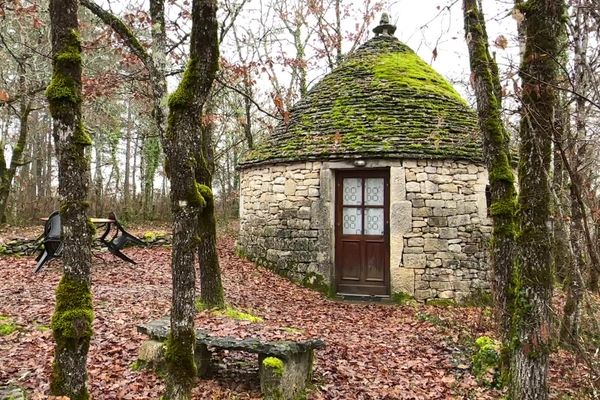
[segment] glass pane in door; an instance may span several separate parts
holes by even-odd
[[[367,208],[365,211],[365,235],[384,235],[384,208]]]
[[[343,212],[343,235],[358,235],[362,234],[362,209],[353,207],[344,207]]]
[[[367,205],[384,206],[384,178],[365,178],[365,204]]]
[[[358,178],[344,178],[343,183],[343,205],[362,205],[362,179]]]

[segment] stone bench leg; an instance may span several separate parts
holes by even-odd
[[[194,353],[197,370],[197,377],[206,377],[209,373],[211,369],[211,354],[206,345],[204,344],[198,344],[195,349]]]
[[[259,371],[261,391],[265,400],[281,400],[296,399],[305,393],[306,386],[312,380],[313,349],[305,352],[292,355],[286,360],[261,354],[259,357]]]
[[[164,342],[152,340],[146,340],[140,347],[138,355],[138,360],[143,362],[149,368],[157,371],[163,369],[165,365],[165,355]],[[211,355],[206,345],[200,344],[196,346],[194,354],[197,368],[197,375],[200,377],[204,377],[209,373],[211,365]]]

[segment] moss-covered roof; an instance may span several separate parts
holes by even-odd
[[[410,158],[459,159],[482,161],[481,139],[478,131],[476,115],[448,82],[408,47],[392,36],[377,36],[365,43],[309,91],[307,95],[292,108],[287,123],[281,123],[271,136],[249,153],[241,164],[241,168],[256,164],[283,162],[298,160],[324,160],[365,157],[390,158]]]

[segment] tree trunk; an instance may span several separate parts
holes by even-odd
[[[59,193],[62,198],[60,209],[63,228],[63,253],[64,273],[56,291],[56,306],[52,321],[52,329],[56,344],[50,390],[53,395],[66,396],[73,400],[88,399],[86,361],[92,330],[93,313],[90,286],[91,246],[91,232],[86,214],[89,182],[89,161],[85,153],[85,147],[91,145],[91,140],[84,130],[81,113],[81,46],[77,18],[78,0],[51,0],[49,5],[51,23],[53,68],[52,80],[46,91],[53,120],[53,131],[59,167]]]
[[[574,348],[577,344],[579,335],[579,328],[581,309],[581,303],[583,296],[583,291],[585,290],[582,273],[585,269],[585,260],[584,253],[585,249],[584,238],[584,233],[582,223],[583,214],[579,206],[576,192],[573,186],[582,184],[576,181],[571,183],[571,231],[570,239],[572,251],[572,262],[569,268],[565,283],[566,293],[567,293],[560,333],[560,337],[561,343]]]
[[[195,333],[194,326],[195,304],[195,276],[194,255],[198,246],[197,237],[199,233],[197,224],[202,211],[211,203],[212,195],[210,187],[196,182],[195,173],[196,164],[203,161],[196,158],[195,147],[202,133],[199,122],[202,115],[202,108],[208,96],[218,68],[218,39],[216,15],[217,6],[215,0],[194,0],[192,6],[192,29],[190,41],[190,58],[183,77],[177,89],[169,98],[169,115],[164,147],[167,159],[167,170],[171,183],[171,206],[174,220],[172,269],[173,273],[173,292],[171,318],[171,332],[166,351],[168,370],[166,397],[170,399],[191,399],[191,390],[196,371],[194,361]]]
[[[126,143],[125,156],[124,181],[123,188],[123,207],[127,214],[129,214],[130,208],[130,186],[131,164],[131,138],[132,116],[131,110],[132,104],[132,99],[130,98],[127,103],[127,117],[125,139]]]
[[[512,320],[514,346],[511,362],[510,385],[510,398],[514,400],[536,399],[543,400],[548,399],[548,361],[550,349],[551,333],[549,314],[552,292],[551,243],[549,239],[548,223],[550,215],[550,184],[549,180],[552,133],[561,128],[556,112],[559,103],[555,88],[559,69],[556,61],[561,53],[562,37],[564,29],[565,7],[563,0],[529,0],[520,10],[525,16],[526,39],[520,74],[522,81],[522,112],[520,130],[521,143],[519,173],[519,212],[520,234],[518,240],[519,255],[518,268],[515,272],[515,295]]]
[[[202,126],[200,142],[197,148],[202,150],[202,154],[196,154],[197,166],[195,173],[197,182],[205,189],[202,194],[206,201],[206,207],[202,210],[198,220],[199,243],[198,254],[200,269],[201,302],[208,308],[220,308],[225,305],[224,294],[221,279],[221,274],[216,245],[216,226],[214,196],[212,190],[212,178],[214,171],[214,153],[212,145],[212,139],[213,125],[210,119],[206,119]],[[209,101],[206,107],[209,113],[213,108]]]
[[[19,63],[18,72],[19,70],[19,90],[22,95],[19,108],[19,134],[16,145],[13,147],[10,166],[7,168],[3,152],[5,151],[1,149],[2,154],[0,157],[0,223],[6,223],[7,219],[6,213],[7,209],[7,203],[12,187],[17,168],[23,164],[22,160],[29,133],[28,124],[28,118],[32,108],[31,101],[26,97],[27,88],[25,74],[25,70],[23,64]]]
[[[573,347],[577,345],[579,329],[579,323],[584,286],[583,274],[586,262],[584,255],[585,247],[585,234],[583,225],[584,211],[580,206],[578,195],[583,189],[582,174],[582,165],[584,164],[586,131],[586,101],[578,96],[574,99],[575,107],[575,132],[570,139],[569,149],[571,149],[569,167],[573,174],[570,187],[571,213],[571,223],[570,240],[572,251],[572,261],[567,272],[567,278],[565,282],[565,288],[567,293],[560,333],[561,343]],[[573,87],[578,93],[587,93],[588,82],[585,64],[587,57],[588,40],[585,31],[585,23],[581,7],[575,7],[573,17],[574,21],[572,29],[573,35],[573,50],[575,57],[574,76],[572,81]]]
[[[480,129],[483,135],[484,155],[489,174],[491,205],[489,211],[494,225],[490,251],[493,276],[493,290],[496,307],[496,318],[502,340],[506,346],[510,327],[509,299],[514,258],[513,248],[516,234],[515,217],[517,206],[514,176],[510,162],[511,157],[509,148],[510,136],[506,131],[501,117],[502,107],[502,93],[496,64],[489,52],[485,20],[476,0],[464,0],[463,5],[467,43],[469,51],[472,81],[477,101],[478,118]]]

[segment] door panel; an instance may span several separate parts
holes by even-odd
[[[356,171],[337,171],[336,179],[335,244],[336,284],[338,293],[366,295],[389,295],[389,170],[368,170]]]
[[[360,280],[361,276],[361,250],[360,241],[344,241],[342,245],[343,247],[341,252],[342,258],[342,262],[345,267],[342,271],[342,276],[341,276],[343,280],[351,280],[356,281]]]
[[[366,273],[365,280],[375,282],[384,282],[385,278],[385,245],[383,242],[374,242],[366,241]]]

